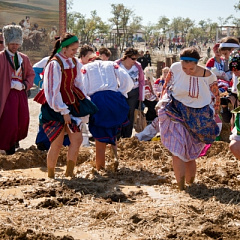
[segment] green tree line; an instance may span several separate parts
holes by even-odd
[[[221,17],[218,18],[218,22],[213,22],[210,18],[201,20],[197,23],[189,18],[177,17],[170,19],[165,16],[160,16],[158,22],[154,24],[150,23],[146,26],[142,25],[142,17],[136,16],[133,10],[121,4],[111,4],[111,14],[106,24],[97,14],[96,10],[92,11],[90,17],[88,18],[81,13],[71,11],[72,7],[72,0],[67,0],[67,30],[78,35],[82,43],[93,43],[94,39],[99,38],[118,46],[121,52],[122,52],[125,46],[132,41],[133,34],[137,32],[139,29],[143,29],[145,41],[151,43],[156,44],[157,40],[160,37],[165,40],[171,41],[171,37],[180,37],[188,43],[194,39],[202,42],[206,39],[214,39],[218,30],[221,37],[222,31],[221,25],[222,26],[230,25],[235,27],[232,34],[236,36],[240,36],[240,18],[236,18],[231,15],[225,18]],[[240,1],[234,5],[236,11],[240,11]]]

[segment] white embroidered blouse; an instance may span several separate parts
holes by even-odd
[[[90,96],[94,94],[95,92],[108,90],[121,92],[125,97],[127,97],[127,93],[133,88],[133,82],[129,74],[116,63],[111,61],[106,61],[96,60],[96,61],[86,64],[82,67],[83,84],[87,95]]]
[[[213,96],[211,92],[210,88],[212,84],[217,82],[217,77],[213,74],[207,77],[198,77],[187,75],[182,69],[181,63],[179,62],[172,64],[172,65],[170,69],[171,77],[170,83],[172,84],[171,91],[173,97],[184,104],[184,105],[195,108],[201,108],[207,105],[211,104]]]

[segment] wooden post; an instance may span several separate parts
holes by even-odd
[[[176,54],[173,54],[172,59],[172,64],[176,62],[176,56],[177,58]]]
[[[170,57],[166,57],[165,63],[166,67],[170,67],[171,65],[171,58]]]
[[[67,0],[59,0],[59,32],[60,36],[66,32],[67,26]]]
[[[157,65],[156,78],[159,78],[162,74],[162,70],[165,66],[165,63],[162,61],[157,61]]]

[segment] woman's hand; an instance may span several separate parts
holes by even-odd
[[[71,118],[69,114],[64,114],[66,115],[63,115],[65,123],[66,124],[71,124]]]

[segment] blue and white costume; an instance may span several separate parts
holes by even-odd
[[[81,70],[83,78],[84,91],[91,99],[94,104],[98,107],[99,111],[95,114],[90,117],[89,124],[89,129],[91,133],[95,139],[101,142],[109,143],[115,145],[116,137],[118,133],[122,126],[128,122],[127,116],[128,116],[129,107],[126,100],[127,94],[133,87],[133,82],[129,74],[116,63],[109,61],[103,61],[97,60],[83,66]]]

